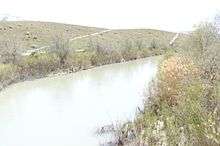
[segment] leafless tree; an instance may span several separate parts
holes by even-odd
[[[58,56],[60,60],[60,65],[64,66],[62,65],[64,65],[67,58],[70,52],[70,44],[69,39],[64,39],[63,37],[57,36],[53,39],[53,41],[51,47],[51,52],[55,53]]]
[[[219,76],[220,56],[220,42],[219,38],[218,29],[214,24],[210,23],[201,23],[194,32],[192,32],[184,44],[184,48],[187,49],[187,56],[191,56],[198,65],[203,69],[204,73],[203,72],[203,77],[209,79],[210,83],[211,82],[216,79],[215,78]]]
[[[135,42],[137,49],[141,50],[142,48],[143,50],[144,45],[143,40],[138,40]]]
[[[196,51],[197,54],[199,52],[203,54],[206,50],[209,47],[216,43],[218,39],[218,30],[215,26],[214,24],[205,22],[207,23],[202,23],[196,27],[196,31],[192,32],[187,44],[190,49]]]

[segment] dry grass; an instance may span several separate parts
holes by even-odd
[[[62,35],[64,38],[62,39],[69,39],[80,36],[91,34],[105,30],[105,29],[101,28],[89,27],[81,26],[66,24],[46,22],[26,21],[18,21],[14,22],[0,22],[0,43],[10,40],[16,40],[20,47],[19,51],[23,51],[27,49],[39,48],[43,46],[50,46],[52,41],[54,37]],[[121,49],[125,48],[128,42],[133,46],[133,48],[138,46],[148,48],[153,40],[157,42],[161,46],[166,48],[170,41],[175,35],[175,33],[157,30],[145,29],[126,29],[124,30],[114,30],[101,34],[80,39],[74,40],[71,44],[71,48],[80,49],[91,49],[91,42],[95,43],[98,42],[105,45],[110,46],[115,49]],[[177,39],[178,44],[183,37],[182,35],[179,40]],[[176,44],[173,46],[177,47],[178,45]]]
[[[75,41],[73,41],[72,46],[76,48],[83,49],[90,49],[91,43],[95,43],[97,42],[113,47],[111,48],[119,49],[123,49],[128,47],[128,42],[131,48],[138,48],[138,46],[144,48],[149,48],[151,44],[152,41],[156,41],[159,45],[165,48],[167,48],[171,39],[175,36],[175,33],[157,30],[145,29],[128,29],[126,30],[113,30],[109,32],[95,36],[93,36]]]
[[[16,38],[16,41],[20,44],[22,49],[31,49],[31,47],[41,47],[46,45],[50,45],[53,38],[53,37],[63,35],[66,37],[63,39],[66,39],[98,32],[103,30],[105,29],[100,28],[88,27],[73,25],[57,23],[44,22],[28,21],[17,21],[15,22],[0,22],[0,42],[7,41],[5,40]]]

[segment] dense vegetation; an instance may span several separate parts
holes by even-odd
[[[106,33],[99,33],[106,29],[70,25],[54,23],[42,22],[20,21],[22,22],[0,22],[0,34],[1,32],[0,41],[0,90],[10,84],[21,81],[44,77],[52,74],[56,74],[65,72],[73,72],[98,66],[113,63],[119,63],[119,62],[132,60],[149,56],[164,54],[166,52],[169,45],[169,41],[176,35],[174,33],[156,30],[134,30],[116,30],[106,31]],[[183,37],[180,37],[173,46],[176,48]],[[32,51],[38,49],[43,49],[39,51]],[[96,33],[96,35],[88,35]],[[81,38],[80,36],[87,36]],[[79,39],[72,39],[77,38]]]
[[[134,121],[125,123],[116,134],[118,138],[118,143],[122,145],[150,145],[154,146],[167,145],[171,146],[175,145],[200,146],[215,146],[220,145],[220,68],[220,51],[218,31],[212,24],[204,23],[199,25],[195,31],[190,34],[182,44],[180,48],[175,51],[167,52],[159,66],[157,78],[153,81],[150,90],[146,92],[146,100],[144,104],[144,108],[139,110]],[[131,132],[134,136],[131,137]]]
[[[176,45],[170,46],[168,42],[165,38],[171,39],[173,35],[162,34],[158,31],[156,35],[161,36],[160,40],[152,37],[145,39],[137,39],[136,34],[132,40],[129,33],[134,34],[133,29],[128,32],[118,31],[96,36],[96,38],[84,38],[72,43],[63,36],[53,37],[49,45],[49,51],[42,53],[34,53],[29,56],[22,56],[19,50],[23,44],[15,38],[8,39],[1,42],[0,75],[0,89],[15,82],[48,76],[52,73],[67,72],[74,72],[97,66],[113,63],[117,63],[155,55],[159,55],[164,54],[164,57],[159,66],[157,78],[152,83],[150,90],[146,92],[146,100],[144,104],[144,108],[139,110],[134,121],[126,123],[117,131],[118,141],[120,144],[141,145],[184,145],[211,146],[220,145],[220,72],[220,43],[218,31],[212,24],[206,23],[202,23],[197,29]],[[9,26],[6,30],[4,26],[0,31],[11,31],[14,26]],[[29,33],[24,37],[35,39],[40,39],[39,36],[31,38]],[[118,35],[118,33],[124,34],[116,38],[112,35]],[[130,137],[131,133],[134,136]]]
[[[135,38],[130,40],[126,38],[127,33],[121,40],[120,44],[117,44],[117,39],[112,39],[112,35],[118,35],[113,32],[106,34],[106,40],[102,38],[93,39],[87,38],[81,40],[75,44],[70,42],[66,37],[60,36],[53,38],[49,46],[49,51],[42,53],[34,53],[29,56],[22,56],[19,51],[21,44],[15,39],[8,39],[1,43],[0,78],[0,89],[15,82],[48,76],[52,73],[67,72],[73,72],[97,66],[142,58],[150,56],[165,54],[159,66],[157,78],[152,83],[150,90],[146,92],[146,100],[144,104],[144,108],[139,110],[134,121],[126,123],[117,131],[118,140],[120,144],[141,145],[187,145],[210,146],[220,145],[220,71],[220,43],[218,31],[211,23],[200,24],[197,29],[186,37],[177,45],[169,46],[168,42],[155,39],[148,39],[144,40]]]
[[[61,36],[57,37],[54,37],[51,43],[49,51],[45,52],[33,53],[30,55],[22,56],[18,51],[19,43],[15,41],[5,41],[2,48],[1,52],[0,69],[0,89],[12,83],[20,81],[38,78],[44,77],[53,74],[61,73],[66,72],[75,72],[81,70],[88,69],[93,67],[107,64],[116,63],[147,57],[148,56],[159,55],[164,53],[166,49],[164,46],[161,46],[154,41],[152,42],[150,46],[146,46],[140,43],[135,43],[135,44],[130,41],[126,40],[121,48],[117,49],[98,41],[93,42],[89,42],[90,49],[84,50],[72,49],[69,40]]]

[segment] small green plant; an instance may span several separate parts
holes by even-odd
[[[21,74],[25,74],[26,76],[39,77],[44,76],[52,72],[53,71],[57,70],[59,67],[59,57],[58,57],[54,54],[34,54],[36,55],[26,57],[23,61],[21,65],[20,65],[22,72],[21,70]]]
[[[9,84],[13,83],[16,79],[19,79],[19,76],[17,72],[18,70],[16,66],[12,64],[0,64],[0,89],[4,87]]]

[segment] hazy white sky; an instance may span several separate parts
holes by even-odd
[[[48,21],[59,22],[83,25],[92,26],[112,28],[152,28],[168,30],[175,31],[181,31],[190,30],[193,25],[201,21],[209,19],[211,17],[220,10],[220,0],[0,0],[0,14],[9,14],[21,17],[28,20],[33,20]]]

